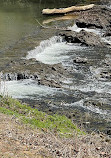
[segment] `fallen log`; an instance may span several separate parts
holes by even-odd
[[[46,15],[51,14],[64,14],[75,11],[84,11],[90,9],[94,7],[94,4],[89,4],[91,5],[81,6],[72,6],[67,8],[63,8],[57,9],[56,8],[52,9],[44,9],[42,10],[42,14],[48,14]]]

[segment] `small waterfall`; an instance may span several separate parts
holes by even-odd
[[[4,73],[4,75],[1,71],[0,76],[0,81],[17,81],[21,80],[28,79],[36,80],[37,84],[39,82],[39,78],[36,74],[32,74],[28,73],[25,71],[26,72],[12,73]]]
[[[17,73],[12,73],[14,74],[10,73],[5,73],[4,75],[1,71],[0,74],[0,94],[4,96],[4,95],[8,95],[7,82],[8,81],[17,81]]]
[[[62,37],[58,36],[53,36],[55,37],[51,37],[50,39],[42,41],[41,43],[40,41],[40,46],[37,47],[33,50],[28,52],[28,54],[26,58],[28,59],[36,57],[37,52],[38,54],[44,51],[47,47],[51,47],[53,44],[60,43],[63,41]]]
[[[17,80],[17,73],[7,73],[3,74],[1,71],[0,78],[2,81],[12,81]]]
[[[38,61],[42,62],[42,63],[51,65],[54,64],[63,63],[64,61],[68,61],[68,60],[70,57],[69,52],[76,52],[77,50],[81,51],[80,50],[86,49],[86,47],[83,47],[78,44],[67,44],[67,43],[63,41],[62,37],[56,36],[53,37],[47,40],[42,41],[40,44],[41,45],[37,47],[33,50],[29,51],[27,57],[26,55],[26,59],[29,59],[34,58]]]
[[[85,31],[94,33],[98,35],[102,34],[101,33],[101,30],[99,29],[93,29],[83,28],[79,28],[75,23],[72,27],[68,27],[68,29],[69,29],[76,32],[80,32],[81,30],[85,30]]]

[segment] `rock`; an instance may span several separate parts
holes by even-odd
[[[30,60],[24,60],[26,59],[21,60],[20,58],[20,61],[17,61],[9,63],[2,72],[3,72],[2,77],[3,80],[19,80],[28,79],[32,79],[36,81],[38,85],[43,85],[51,87],[61,88],[62,87],[62,83],[61,81],[64,77],[68,75],[68,74],[64,68],[63,68],[61,64],[54,64],[53,66],[51,65],[44,64],[39,62],[34,59]]]
[[[86,100],[84,103],[85,106],[89,106],[102,107],[103,104],[101,104],[103,103],[95,100]]]
[[[61,88],[61,87],[60,83],[57,82],[53,80],[42,79],[41,81],[40,79],[40,84],[43,85],[51,87],[60,88]]]
[[[83,122],[83,125],[90,125],[90,122]]]
[[[96,6],[92,9],[87,11],[81,12],[79,17],[76,21],[76,25],[81,28],[97,28],[107,30],[105,29],[109,30],[106,28],[110,28],[111,24],[111,22],[110,24],[111,18],[110,9],[107,8],[102,6]]]
[[[71,13],[71,15],[74,14],[74,15],[77,14],[78,16],[75,21],[75,24],[80,28],[86,29],[84,28],[91,29],[99,29],[99,33],[100,32],[104,33],[104,36],[103,34],[100,35],[95,33],[89,32],[85,32],[87,31],[82,30],[79,32],[70,31],[70,32],[65,31],[59,34],[65,39],[63,40],[69,43],[78,43],[82,45],[89,46],[95,46],[102,47],[110,45],[110,44],[101,40],[101,36],[103,35],[104,37],[108,36],[107,37],[111,36],[111,13],[110,15],[111,10],[106,7],[102,6],[96,6],[91,9],[86,11],[76,12]]]
[[[95,33],[84,31],[86,30],[81,30],[79,33],[71,31],[69,32],[60,33],[59,35],[63,37],[64,41],[68,42],[69,43],[76,43],[87,46],[95,46],[102,47],[106,44],[103,42],[102,42],[99,36],[100,35],[93,34]]]
[[[111,129],[108,129],[106,132],[106,134],[111,135]]]
[[[111,79],[111,73],[108,72],[108,71],[104,71],[100,73],[100,78],[109,79]]]
[[[17,80],[25,79],[25,75],[22,73],[18,73],[17,76]]]
[[[109,31],[105,31],[107,32],[103,35],[104,37],[111,36],[111,30],[107,30]]]
[[[72,62],[77,63],[86,64],[88,60],[86,59],[88,58],[82,58],[78,57],[72,60],[74,61]]]
[[[78,19],[80,20],[76,20],[76,25],[80,28],[96,28],[103,29],[103,27],[102,26],[98,24],[99,25],[92,23],[94,22],[90,23],[92,22],[86,22],[82,19]]]

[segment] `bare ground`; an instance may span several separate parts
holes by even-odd
[[[97,134],[91,133],[93,134],[77,137],[76,133],[72,138],[61,138],[56,134],[58,133],[52,133],[48,131],[40,131],[37,129],[33,129],[29,126],[27,126],[21,123],[20,120],[14,117],[5,115],[0,113],[0,158],[52,158],[111,158],[111,139],[108,137],[102,134]]]

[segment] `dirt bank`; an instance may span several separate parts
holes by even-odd
[[[3,158],[9,158],[7,157],[16,158],[31,158],[29,157],[36,158],[44,158],[42,157],[49,158],[67,158],[78,158],[82,157],[87,158],[97,158],[95,157],[102,158],[110,158],[111,156],[111,142],[110,138],[106,137],[107,136],[101,134],[97,135],[91,134],[93,135],[88,135],[77,137],[76,135],[72,138],[61,138],[54,134],[47,131],[40,131],[36,129],[32,129],[30,126],[22,124],[19,120],[13,116],[8,116],[0,113],[0,157]]]

